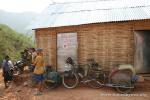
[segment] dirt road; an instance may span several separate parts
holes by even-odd
[[[150,81],[142,83],[136,84],[136,88],[135,89],[132,93],[133,94],[123,95],[119,94],[113,89],[112,88],[104,87],[100,89],[92,89],[88,87],[82,85],[74,89],[67,89],[62,86],[59,87],[55,89],[50,90],[46,89],[44,90],[44,94],[40,96],[36,96],[34,95],[35,91],[35,88],[32,88],[28,86],[24,86],[23,84],[19,85],[11,84],[9,88],[8,89],[4,89],[4,85],[1,76],[0,81],[0,100],[150,100]]]

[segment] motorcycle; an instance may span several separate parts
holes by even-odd
[[[27,64],[26,65],[26,61],[22,60],[18,60],[14,65],[14,73],[17,74],[23,74],[24,68]]]

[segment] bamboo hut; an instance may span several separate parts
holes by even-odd
[[[35,31],[35,35],[36,43],[38,48],[44,48],[44,54],[47,64],[54,66],[59,71],[63,71],[64,67],[64,61],[69,55],[79,64],[85,64],[87,59],[94,58],[101,66],[107,70],[113,66],[111,65],[124,63],[133,65],[139,73],[146,73],[150,72],[150,62],[149,64],[150,57],[145,55],[150,55],[149,45],[150,41],[150,35],[149,37],[150,31],[150,3],[146,0],[124,0],[111,0],[107,1],[95,1],[83,2],[63,3],[59,3],[51,4],[46,8],[32,25],[33,29]],[[146,52],[146,54],[143,53]]]

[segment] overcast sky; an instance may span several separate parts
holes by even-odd
[[[91,0],[0,0],[0,9],[3,10],[11,12],[29,12],[27,11],[35,12],[39,13],[50,4],[53,2],[58,2],[56,3],[60,2],[58,3],[63,2],[71,2],[86,1],[93,1]]]

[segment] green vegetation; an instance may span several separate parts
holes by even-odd
[[[31,36],[27,36],[23,34],[18,33],[12,29],[5,25],[1,24],[0,25],[0,62],[2,61],[5,55],[9,55],[12,60],[16,60],[20,58],[20,52],[21,52],[26,48],[33,47],[34,45],[33,38],[32,40]]]

